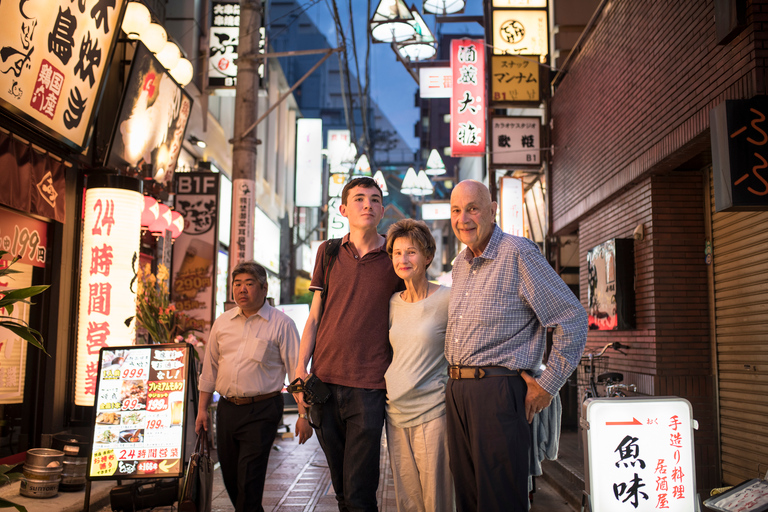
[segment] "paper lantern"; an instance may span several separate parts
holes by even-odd
[[[132,345],[136,341],[133,323],[126,325],[124,320],[135,315],[135,266],[140,246],[141,219],[143,206],[142,185],[138,179],[114,175],[97,175],[88,177],[84,208],[81,274],[80,282],[75,384],[75,404],[79,406],[93,406],[95,397],[99,350],[103,347]]]
[[[141,216],[141,228],[148,228],[159,216],[159,206],[158,202],[154,197],[144,195],[144,204]]]
[[[158,218],[148,228],[151,233],[156,236],[164,236],[165,231],[169,229],[172,221],[171,209],[166,204],[159,203],[159,208],[160,212]]]
[[[122,30],[126,33],[129,39],[139,39],[142,33],[151,23],[151,15],[147,7],[139,2],[129,2],[126,7],[124,18],[121,26]]]
[[[169,72],[172,77],[179,85],[183,87],[193,80],[194,70],[190,61],[185,58],[181,58],[174,68],[170,69]]]
[[[156,55],[156,57],[161,64],[168,70],[173,69],[177,65],[181,58],[181,53],[179,47],[175,43],[168,41]]]
[[[174,240],[183,232],[185,224],[184,225],[185,220],[181,213],[175,211],[171,211],[171,215],[172,219],[169,229],[172,234],[172,239]]]
[[[166,30],[160,25],[156,23],[151,23],[141,35],[140,39],[151,52],[156,54],[166,46],[168,41]]]

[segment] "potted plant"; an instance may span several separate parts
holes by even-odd
[[[13,289],[0,289],[0,327],[8,329],[32,345],[38,348],[48,355],[43,345],[43,338],[40,332],[30,327],[28,323],[20,319],[11,316],[16,305],[20,303],[32,304],[29,300],[29,298],[39,294],[49,288],[49,285],[40,285]],[[17,274],[22,272],[11,268],[22,256],[16,256],[9,262],[3,259],[5,255],[10,254],[6,251],[0,250],[0,275],[0,279],[13,274]],[[1,264],[7,262],[7,266]]]

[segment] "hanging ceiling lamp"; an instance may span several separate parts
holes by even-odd
[[[386,197],[389,195],[387,184],[385,179],[381,170],[377,170],[373,177],[374,180],[378,185],[382,192],[382,195]]]
[[[128,2],[122,23],[121,28],[127,35],[129,39],[140,39],[141,35],[151,23],[151,16],[150,12],[146,6],[139,2]]]
[[[358,159],[354,167],[353,176],[371,176],[371,169],[370,164],[368,158],[364,153]]]
[[[414,18],[411,24],[414,29],[414,35],[409,39],[398,44],[398,50],[401,56],[412,61],[417,61],[429,59],[435,56],[436,52],[436,44],[434,36],[414,5],[410,10]]]
[[[409,195],[421,195],[421,190],[419,184],[418,177],[413,167],[409,167],[407,171],[402,183],[401,188],[401,193]]]
[[[185,58],[181,58],[178,62],[175,67],[169,70],[170,74],[179,85],[183,87],[187,85],[192,79],[194,75],[194,70],[190,61]]]
[[[425,171],[427,175],[437,176],[438,175],[442,175],[446,173],[446,168],[444,163],[437,150],[436,149],[432,149],[428,158]]]
[[[440,15],[453,14],[464,12],[465,0],[424,0],[423,5],[423,9],[425,13]]]
[[[412,37],[414,33],[414,27],[410,24],[414,17],[405,4],[403,0],[381,0],[369,24],[371,35],[374,43],[395,43],[403,41]]]
[[[421,192],[420,195],[431,195],[434,191],[434,187],[431,182],[424,170],[420,170],[417,177],[418,182],[418,186]]]
[[[151,23],[141,34],[141,40],[152,53],[156,54],[164,48],[168,41],[167,33],[163,27],[156,23]]]

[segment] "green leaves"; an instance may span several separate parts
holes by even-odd
[[[50,356],[45,349],[43,343],[43,338],[40,332],[30,327],[25,321],[9,316],[13,313],[16,304],[20,303],[32,305],[28,298],[38,295],[48,289],[50,285],[40,285],[23,288],[4,290],[0,291],[0,311],[4,310],[5,314],[0,315],[0,327],[6,328],[32,345],[42,350],[45,354]],[[5,268],[0,268],[0,277],[12,274],[17,274],[21,272],[9,267],[15,263],[22,257],[17,255],[8,264]],[[0,260],[9,252],[0,250]],[[5,474],[2,471],[2,466],[0,466],[0,474]],[[0,507],[4,506],[0,501]]]

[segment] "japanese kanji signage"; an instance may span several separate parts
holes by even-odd
[[[8,1],[0,3],[0,19],[4,20],[0,41],[0,105],[13,114],[32,124],[44,133],[77,149],[82,149],[85,145],[91,119],[97,106],[102,84],[119,28],[119,22],[125,0],[80,0],[74,3],[61,0],[57,2],[33,2],[22,0],[16,2]]]
[[[184,463],[184,439],[189,367],[191,360],[191,346],[181,343],[174,344],[115,347],[100,350],[95,421],[92,449],[89,459],[88,480],[178,477],[182,475]]]
[[[541,98],[541,85],[540,81],[538,57],[533,55],[529,57],[502,55],[491,55],[491,62],[492,69],[491,76],[491,103],[525,102],[538,102]]]
[[[238,178],[232,181],[232,219],[231,228],[233,232],[229,255],[229,271],[227,275],[232,275],[232,271],[237,264],[242,261],[248,261],[253,259],[254,230],[254,218],[256,205],[254,196],[256,188],[255,180]]]
[[[166,185],[171,183],[184,140],[184,136],[192,108],[193,99],[171,77],[160,63],[143,44],[138,43],[127,84],[123,96],[122,105],[113,132],[111,146],[106,158],[106,165],[115,168],[151,166],[155,180]]]
[[[540,62],[545,62],[549,52],[548,48],[549,42],[547,14],[547,10],[515,9],[495,9],[492,14],[493,54],[528,55],[540,55]]]
[[[632,398],[606,398],[590,399],[586,406],[588,462],[586,487],[589,491],[593,512],[652,511],[689,512],[696,509],[695,470],[692,409],[689,401],[676,397]]]
[[[301,207],[322,207],[323,178],[322,143],[322,119],[315,119],[303,118],[296,121],[296,183],[301,185],[296,187],[295,196],[295,205]]]
[[[453,77],[451,67],[420,67],[419,72],[420,98],[451,98]]]
[[[451,42],[451,63],[453,82],[451,101],[451,157],[484,155],[486,143],[485,133],[486,129],[485,66],[485,48],[483,39],[476,40],[456,39]]]
[[[768,210],[768,130],[768,96],[758,96],[748,100],[728,100],[721,103],[710,112],[711,140],[713,158],[715,205],[716,211],[755,210]]]
[[[98,356],[100,348],[133,344],[135,340],[134,321],[126,326],[126,319],[135,316],[136,275],[140,238],[143,199],[139,180],[118,176],[110,176],[115,180],[109,181],[103,176],[89,176],[89,188],[85,191],[78,325],[76,374],[75,383],[75,404],[81,406],[93,406],[96,391]],[[111,188],[117,184],[132,188]],[[103,179],[97,186],[94,182]]]
[[[524,203],[523,179],[509,176],[506,176],[501,179],[500,190],[500,226],[503,231],[512,235],[521,237],[525,236],[524,231],[524,217],[523,213]]]
[[[211,20],[210,35],[210,46],[208,64],[208,88],[235,88],[237,81],[237,66],[235,62],[238,56],[240,13],[240,2],[213,1],[212,5],[213,15]],[[266,28],[260,26],[259,53],[264,53],[266,44]],[[263,81],[266,68],[262,59],[259,64],[258,69],[259,77]]]
[[[15,255],[21,256],[19,264],[27,264],[44,269],[47,259],[47,226],[44,222],[6,210],[0,210],[0,249]]]
[[[491,151],[492,149],[491,160],[492,165],[506,164],[527,165],[539,166],[541,162],[540,158],[541,122],[539,117],[493,117],[491,121],[492,138]]]
[[[214,278],[216,271],[217,234],[219,211],[218,205],[220,174],[207,172],[193,172],[191,173],[179,173],[176,177],[175,209],[185,218],[183,231],[173,244],[172,287],[172,297],[177,310],[187,314],[193,321],[197,335],[206,341],[214,318],[215,296]]]
[[[328,130],[327,137],[327,157],[330,173],[328,190],[329,200],[328,207],[329,217],[327,238],[341,238],[349,232],[349,226],[348,219],[341,215],[339,208],[341,204],[341,196],[343,189],[349,178],[349,168],[345,165],[353,162],[348,162],[350,154],[355,151],[351,143],[350,130]],[[354,161],[354,153],[351,158]]]

